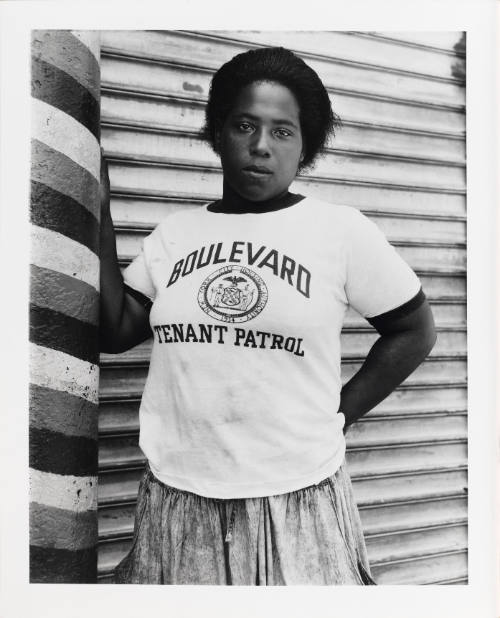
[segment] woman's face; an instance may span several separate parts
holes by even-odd
[[[219,149],[225,181],[241,196],[252,201],[263,201],[286,193],[297,172],[303,146],[299,117],[299,105],[293,93],[286,87],[275,82],[255,82],[243,88],[236,99],[235,104],[225,121],[220,136]]]

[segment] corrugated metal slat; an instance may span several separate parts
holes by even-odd
[[[210,79],[215,68],[234,54],[262,44],[282,44],[299,52],[325,81],[335,110],[345,123],[317,168],[296,181],[291,189],[331,202],[356,206],[375,221],[406,260],[415,268],[432,305],[438,329],[438,342],[430,357],[404,384],[349,431],[347,457],[366,535],[373,573],[379,583],[464,583],[467,579],[466,529],[467,443],[465,151],[464,90],[462,81],[456,77],[455,63],[464,62],[459,33],[424,33],[306,32],[156,32],[112,31],[103,33],[102,76],[102,139],[110,163],[112,206],[122,267],[136,254],[145,235],[172,210],[198,207],[220,196],[222,181],[217,159],[199,137]],[[144,461],[138,445],[138,406],[148,369],[150,342],[118,356],[102,355],[100,399],[100,534],[99,571],[102,583],[109,582],[112,568],[130,547],[135,499]],[[357,370],[376,335],[363,318],[349,309],[342,337],[344,382]]]

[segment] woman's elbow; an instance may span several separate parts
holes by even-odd
[[[420,343],[424,358],[427,357],[434,347],[437,341],[437,333],[433,314],[428,302],[426,300],[424,304],[417,312],[417,319],[414,324],[417,331],[417,337]]]
[[[427,349],[426,356],[431,352],[435,345],[437,341],[437,332],[435,326],[432,326],[429,330],[426,337],[426,341]]]
[[[430,353],[434,347],[437,341],[437,332],[433,322],[428,324],[423,328],[420,329],[418,333],[416,333],[416,338],[419,343],[419,347],[421,351],[422,356],[422,360],[426,358]]]

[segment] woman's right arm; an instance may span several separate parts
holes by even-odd
[[[150,337],[151,333],[149,322],[149,310],[125,291],[123,279],[119,266],[117,256],[115,234],[110,209],[110,189],[108,169],[106,159],[101,154],[101,178],[100,193],[101,213],[100,236],[100,348],[101,352],[118,353],[127,350]]]

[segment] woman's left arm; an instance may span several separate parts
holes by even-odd
[[[436,341],[436,335],[433,317],[428,303],[426,299],[420,306],[407,315],[387,321],[374,319],[369,320],[381,335],[370,350],[361,368],[343,387],[341,393],[340,409],[346,417],[344,433],[348,427],[384,399],[418,367],[430,352]]]

